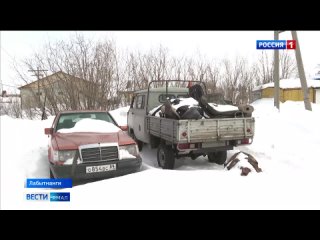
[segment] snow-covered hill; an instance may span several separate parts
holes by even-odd
[[[200,157],[196,160],[186,159],[176,160],[175,170],[163,170],[158,167],[156,161],[156,150],[151,150],[146,144],[141,154],[143,158],[143,170],[137,173],[78,186],[68,190],[71,194],[71,202],[29,202],[24,200],[23,195],[31,189],[24,188],[25,177],[35,177],[40,178],[49,176],[47,162],[47,144],[48,138],[44,133],[44,128],[50,126],[53,118],[44,121],[13,119],[6,116],[0,116],[1,136],[1,208],[8,209],[177,209],[320,209],[320,194],[318,189],[320,162],[320,105],[312,105],[313,112],[305,111],[303,102],[286,102],[280,106],[280,114],[273,106],[273,99],[263,99],[254,103],[254,116],[256,120],[256,135],[252,144],[228,152],[228,158],[240,150],[250,153],[257,159],[263,172],[259,173],[252,172],[246,177],[240,176],[240,171],[236,168],[229,171],[218,165],[209,163],[206,157]],[[118,122],[125,123],[127,107],[114,111],[114,117]],[[37,189],[33,191],[44,192]]]

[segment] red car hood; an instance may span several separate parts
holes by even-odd
[[[82,145],[98,143],[117,143],[120,145],[134,144],[135,143],[133,139],[128,136],[125,132],[120,131],[117,133],[83,133],[79,132],[75,133],[56,133],[54,134],[54,138],[57,144],[58,148],[58,150],[73,150],[78,149],[79,146]]]

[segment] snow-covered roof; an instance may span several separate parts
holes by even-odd
[[[319,74],[315,74],[314,79],[315,80],[320,80],[320,72],[319,70]]]
[[[284,89],[297,88],[301,88],[300,78],[296,78],[294,79],[281,79],[280,82],[279,80],[280,88]],[[307,85],[310,89],[310,87],[316,88],[320,88],[320,81],[318,80],[308,79],[307,81]],[[252,90],[255,91],[259,90],[271,87],[270,88],[274,87],[274,82],[269,83],[265,84],[256,87]]]

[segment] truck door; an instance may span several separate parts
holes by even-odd
[[[128,112],[127,119],[128,126],[129,130],[128,128],[128,133],[131,135],[134,128],[133,129],[134,125],[134,120],[133,116],[134,116],[136,100],[136,96],[133,96],[130,106],[130,108]]]
[[[146,94],[137,94],[135,98],[133,104],[132,109],[130,109],[128,119],[132,118],[133,123],[132,124],[135,137],[140,141],[148,143],[149,141],[149,134],[147,133],[146,126],[146,109],[145,111],[146,105]]]

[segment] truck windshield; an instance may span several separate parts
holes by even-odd
[[[57,124],[56,131],[57,131],[64,128],[66,129],[73,128],[77,122],[83,119],[87,119],[85,118],[100,120],[112,123],[112,124],[117,125],[112,118],[107,112],[82,112],[80,113],[67,113],[61,114]]]

